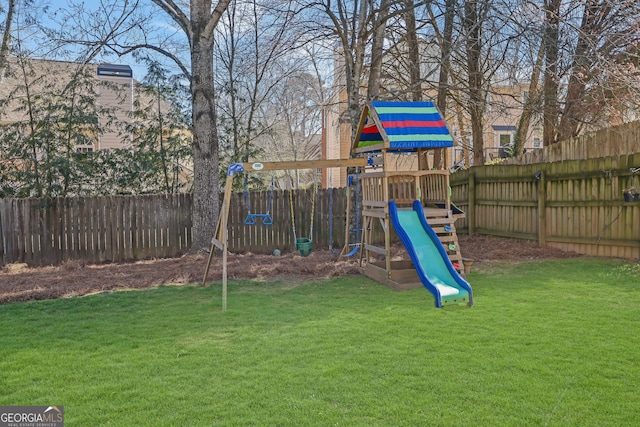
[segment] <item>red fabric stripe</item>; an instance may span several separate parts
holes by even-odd
[[[443,120],[433,121],[406,120],[405,120],[399,120],[395,121],[382,122],[385,128],[392,128],[415,127],[425,127],[429,128],[438,127],[444,127],[445,125]]]
[[[377,126],[372,126],[368,127],[364,127],[362,131],[362,133],[367,134],[372,134],[379,133]]]

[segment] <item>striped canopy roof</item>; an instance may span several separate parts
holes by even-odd
[[[390,102],[374,101],[367,104],[364,108],[359,128],[355,138],[352,151],[357,152],[377,151],[384,148],[395,150],[412,150],[420,148],[443,148],[453,146],[453,139],[440,113],[433,102]]]

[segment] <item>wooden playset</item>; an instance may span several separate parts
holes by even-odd
[[[226,308],[227,262],[228,244],[227,227],[233,178],[233,174],[254,171],[309,169],[336,167],[357,167],[365,171],[360,174],[363,239],[359,242],[361,271],[365,275],[394,289],[400,290],[424,285],[435,297],[437,308],[447,304],[473,303],[471,288],[461,276],[465,270],[459,248],[455,226],[455,220],[464,214],[453,207],[450,199],[449,172],[445,170],[429,170],[426,159],[428,150],[451,147],[453,140],[441,115],[432,102],[370,102],[365,106],[352,148],[352,159],[253,163],[237,163],[229,166],[221,211],[203,281],[206,282],[214,249],[221,248],[223,260],[223,308]],[[392,247],[396,237],[405,245],[410,259],[392,259]],[[345,244],[341,256],[349,247]]]
[[[455,221],[465,214],[452,206],[450,198],[449,175],[448,170],[429,170],[426,155],[430,149],[451,147],[453,140],[439,112],[432,102],[370,102],[365,107],[352,148],[352,154],[375,156],[372,163],[381,167],[362,175],[363,236],[362,269],[364,274],[395,289],[405,289],[422,285],[411,262],[407,260],[392,260],[391,246],[394,236],[389,215],[389,201],[394,201],[399,208],[410,208],[417,199],[422,204],[427,221],[438,236],[451,261],[458,271],[464,274],[464,263],[459,249]],[[418,170],[398,170],[391,165],[412,164]],[[398,161],[398,156],[414,157],[414,162]]]

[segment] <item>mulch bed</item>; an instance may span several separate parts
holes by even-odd
[[[157,259],[132,263],[95,265],[85,265],[81,262],[71,261],[56,267],[30,268],[23,264],[6,265],[0,272],[0,303],[79,296],[101,292],[128,289],[141,289],[165,284],[178,285],[202,281],[208,256],[202,253],[169,259]],[[357,256],[336,260],[336,256],[327,250],[314,249],[308,257],[302,257],[295,253],[286,253],[279,256],[252,254],[231,254],[228,259],[228,279],[263,279],[292,278],[298,279],[334,277],[358,273]],[[541,246],[534,242],[475,235],[471,236],[459,235],[459,243],[463,257],[473,259],[475,264],[493,260],[535,260],[574,257],[579,255]],[[208,281],[221,281],[221,256],[214,256]],[[401,248],[394,246],[394,252],[401,252]]]

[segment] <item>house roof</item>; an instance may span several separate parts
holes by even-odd
[[[113,64],[100,64],[97,69],[97,74],[101,76],[108,76],[129,77],[129,78],[133,77],[133,73],[131,67],[127,65]]]
[[[433,102],[395,102],[373,101],[366,104],[362,114],[360,124],[352,148],[352,152],[363,152],[378,151],[383,149],[400,150],[408,150],[453,147],[453,139],[442,116]]]

